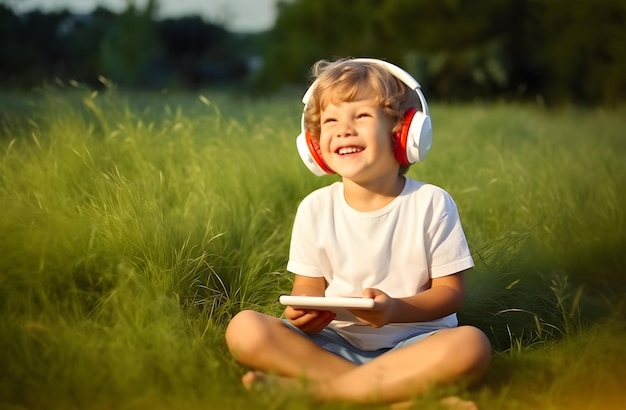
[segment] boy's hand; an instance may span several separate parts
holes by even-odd
[[[357,317],[357,319],[363,323],[379,328],[389,323],[392,313],[392,306],[394,300],[381,290],[372,288],[364,289],[362,297],[374,299],[375,303],[375,308],[373,309],[364,310],[350,309],[350,312]]]
[[[290,322],[293,325],[305,333],[310,334],[317,333],[326,327],[336,316],[333,312],[317,310],[303,309],[297,309],[290,306],[287,306],[285,310],[285,316]]]

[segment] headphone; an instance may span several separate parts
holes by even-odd
[[[423,111],[412,108],[405,112],[400,130],[394,133],[394,156],[401,165],[408,165],[424,160],[431,147],[432,141],[432,125],[426,100],[421,90],[420,84],[407,72],[394,64],[381,60],[369,58],[356,58],[348,61],[368,63],[379,65],[417,94]],[[318,176],[335,173],[326,163],[322,157],[319,143],[311,138],[304,125],[304,113],[317,82],[316,79],[305,93],[302,99],[304,106],[301,122],[301,132],[296,139],[297,150],[302,160],[309,170]]]

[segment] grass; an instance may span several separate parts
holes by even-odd
[[[222,93],[179,94],[99,92],[72,87],[0,97],[0,396],[0,408],[105,409],[285,408],[359,408],[334,402],[320,406],[301,398],[244,395],[238,379],[244,370],[227,355],[222,335],[229,318],[243,307],[280,315],[277,296],[290,288],[290,277],[285,271],[291,225],[298,201],[311,190],[331,182],[335,177],[315,178],[301,165],[294,146],[301,109],[297,95],[260,101]],[[495,347],[495,358],[482,386],[457,392],[489,409],[619,408],[624,399],[620,382],[626,375],[618,364],[626,360],[625,245],[626,122],[623,110],[575,109],[549,111],[539,107],[499,104],[440,106],[432,106],[436,140],[428,160],[411,168],[409,175],[445,187],[456,200],[478,266],[468,276],[469,296],[459,319],[483,328]],[[427,408],[434,407],[434,395],[420,401]]]

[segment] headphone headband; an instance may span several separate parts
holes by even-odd
[[[401,68],[393,64],[386,61],[370,58],[354,58],[347,61],[360,62],[374,64],[381,66],[412,90],[417,93],[424,114],[429,115],[428,105],[424,96],[421,90],[421,86],[417,80],[407,72]],[[304,94],[302,100],[306,107],[310,99],[317,82],[318,81],[314,81]]]

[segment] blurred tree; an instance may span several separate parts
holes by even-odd
[[[256,54],[250,47],[255,43],[248,35],[233,35],[222,27],[206,23],[200,17],[188,17],[158,21],[154,19],[158,5],[157,0],[150,0],[143,9],[138,9],[133,1],[128,1],[128,7],[120,15],[100,7],[88,14],[72,14],[68,12],[50,13],[33,12],[18,16],[8,7],[0,5],[0,85],[29,86],[58,77],[64,80],[74,79],[92,86],[102,86],[97,80],[101,74],[119,85],[134,87],[153,87],[172,86],[195,87],[211,84],[241,82],[249,73],[247,58]]]
[[[613,0],[580,0],[573,2],[538,0],[532,0],[533,19],[536,23],[533,39],[537,58],[545,77],[542,86],[543,92],[548,100],[561,102],[573,100],[589,104],[606,103],[613,104],[626,99],[626,2]]]
[[[509,0],[496,0],[470,3],[466,1],[454,0],[431,2],[424,0],[392,0],[385,2],[380,12],[381,20],[385,22],[384,29],[387,44],[394,44],[395,59],[424,82],[425,87],[441,98],[463,98],[486,97],[506,87],[509,80],[504,65],[504,36],[493,34],[494,22],[499,20],[499,14],[508,7]]]
[[[277,3],[278,17],[274,28],[259,35],[237,35],[195,17],[154,21],[158,0],[150,0],[141,11],[129,0],[127,9],[118,15],[100,7],[88,15],[73,15],[65,11],[47,14],[34,12],[16,16],[8,6],[0,5],[0,85],[33,85],[55,77],[75,79],[93,84],[101,74],[125,86],[173,86],[194,87],[226,83],[246,86],[251,83],[260,91],[270,91],[293,82],[304,89],[309,68],[317,59],[347,56],[368,56],[386,59],[404,67],[421,82],[429,98],[460,100],[507,98],[539,98],[549,103],[574,101],[589,104],[618,104],[626,101],[626,3],[622,0],[484,0],[477,2],[462,0],[355,0],[348,2],[329,0],[282,0]],[[246,81],[251,66],[261,67]]]
[[[380,36],[382,28],[377,11],[384,2],[380,0],[358,0],[348,3],[325,0],[315,1],[281,1],[277,4],[278,10],[278,17],[274,27],[269,33],[264,52],[265,62],[259,74],[257,84],[266,88],[272,88],[285,83],[294,82],[302,83],[307,79],[306,75],[312,63],[321,58],[330,58],[342,56],[375,56],[385,49],[384,39]]]
[[[0,6],[1,38],[0,45],[1,61],[0,72],[2,76],[1,82],[5,84],[19,84],[31,81],[36,78],[56,76],[59,72],[64,72],[67,65],[67,54],[64,46],[65,36],[58,28],[61,22],[67,18],[69,13],[65,11],[46,14],[35,10],[22,16],[17,16],[4,6]]]
[[[116,14],[109,10],[98,6],[90,15],[82,16],[73,16],[73,25],[67,29],[71,29],[71,35],[68,40],[67,46],[72,59],[73,67],[71,75],[76,80],[92,85],[96,85],[98,76],[102,73],[100,69],[101,65],[100,47],[103,43],[108,34],[110,28],[114,26],[117,18]]]
[[[579,102],[612,103],[626,100],[626,53],[622,52],[626,37],[626,2],[619,0],[487,0],[476,2],[461,0],[354,0],[348,3],[330,0],[286,0],[278,3],[278,16],[276,24],[269,34],[265,52],[265,63],[257,82],[267,88],[293,82],[302,83],[311,64],[321,58],[331,59],[337,56],[367,56],[383,58],[401,65],[418,78],[430,97],[464,100],[495,97],[534,98],[538,95],[550,102],[571,100]]]
[[[19,50],[18,45],[14,38],[20,24],[19,19],[10,8],[4,5],[0,5],[0,76],[2,83],[10,82],[12,77],[18,70],[19,63],[15,60]]]
[[[111,78],[122,85],[137,86],[150,85],[150,64],[155,61],[159,52],[159,44],[157,40],[157,32],[154,20],[158,5],[157,0],[148,0],[144,9],[140,11],[133,2],[129,1],[127,9],[114,20],[108,30],[100,46],[99,69],[104,76]]]
[[[173,74],[175,83],[181,83],[185,86],[194,88],[202,85],[229,82],[236,80],[240,80],[246,76],[248,71],[244,57],[233,44],[233,37],[225,28],[205,22],[200,17],[184,17],[177,19],[166,19],[158,24],[159,39],[162,47],[161,66],[168,72]]]
[[[502,39],[489,36],[489,25],[497,11],[506,4],[507,0],[498,0],[476,3],[454,0],[435,2],[423,0],[357,0],[347,3],[330,0],[296,0],[278,3],[279,14],[276,24],[270,35],[270,40],[266,55],[266,62],[260,77],[260,83],[274,85],[303,80],[303,75],[313,62],[320,58],[333,58],[339,56],[367,56],[383,58],[402,65],[423,81],[426,88],[440,95],[466,96],[477,92],[477,88],[484,88],[486,95],[495,88],[505,87],[508,80],[502,59]]]

